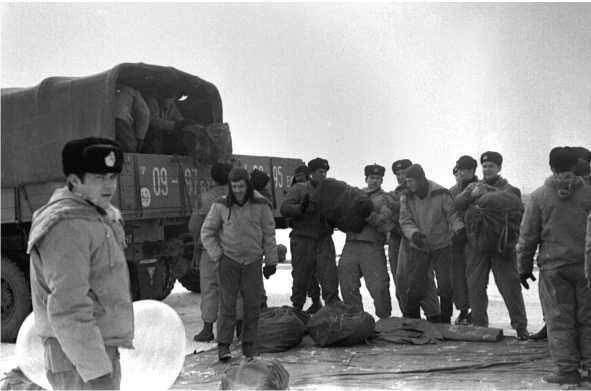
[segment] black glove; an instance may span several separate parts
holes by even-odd
[[[520,273],[520,279],[521,283],[525,289],[529,289],[529,285],[527,281],[529,279],[533,280],[531,281],[536,281],[536,279],[534,275],[530,272],[526,272],[528,273]]]
[[[264,266],[263,267],[263,276],[266,278],[264,279],[269,279],[270,276],[276,273],[276,265],[266,265]]]
[[[452,243],[456,246],[460,246],[466,243],[467,243],[467,238],[466,229],[462,228],[456,232],[452,237]]]
[[[415,246],[419,248],[423,248],[425,245],[426,235],[420,232],[415,232],[412,236],[412,242]]]
[[[300,209],[302,213],[307,213],[305,212],[309,209],[310,203],[310,195],[308,194],[306,194],[303,199],[300,206]]]

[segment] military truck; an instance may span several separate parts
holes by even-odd
[[[154,94],[164,89],[176,88],[184,92],[176,103],[184,117],[204,127],[230,128],[223,121],[221,97],[218,90],[212,83],[174,68],[140,63],[122,63],[107,71],[87,77],[50,77],[31,88],[3,88],[1,95],[2,166],[1,185],[2,260],[1,269],[2,341],[14,341],[21,323],[31,310],[28,256],[26,252],[26,242],[33,212],[47,201],[55,189],[65,184],[61,167],[61,149],[68,140],[90,136],[115,139],[115,88],[121,84],[132,87],[144,94]],[[158,154],[124,153],[124,164],[113,203],[121,209],[125,222],[127,253],[133,299],[163,299],[170,293],[177,278],[189,290],[200,292],[198,264],[193,261],[193,237],[187,233],[187,223],[198,195],[210,186],[209,172],[212,163],[190,154]],[[292,180],[291,176],[296,166],[304,162],[298,159],[263,156],[233,155],[230,160],[250,171],[256,168],[269,174],[277,227],[285,229],[285,223],[277,210]]]

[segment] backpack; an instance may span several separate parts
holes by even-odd
[[[294,308],[285,306],[283,307],[272,307],[262,310],[259,317],[256,343],[257,351],[261,353],[276,352],[282,352],[298,345],[305,334],[305,322],[307,322],[307,314]]]
[[[484,194],[473,204],[468,208],[465,214],[465,220],[466,230],[469,240],[476,248],[480,252],[494,254],[502,254],[507,252],[514,248],[519,235],[519,229],[523,212],[523,206],[520,198],[512,193],[504,191],[493,191]]]
[[[332,346],[348,346],[357,345],[363,343],[374,334],[375,322],[374,318],[367,312],[356,312],[349,306],[341,302],[337,302],[322,308],[315,314],[310,319],[307,325],[308,332],[313,340],[321,347]]]

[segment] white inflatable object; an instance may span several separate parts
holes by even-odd
[[[181,319],[175,310],[166,304],[153,300],[142,300],[133,303],[134,307],[135,327],[134,349],[120,349],[122,374],[121,385],[121,390],[167,390],[174,384],[183,367],[185,355],[185,329]]]
[[[34,316],[32,312],[26,317],[19,330],[17,336],[15,352],[18,366],[28,379],[47,390],[53,390],[46,376],[44,360],[44,347],[41,338],[37,333],[34,327]]]
[[[185,330],[182,320],[173,308],[161,302],[153,300],[143,300],[133,303],[135,328],[134,335],[134,349],[120,349],[122,377],[121,382],[121,390],[166,390],[174,384],[183,367],[185,354]],[[22,324],[17,337],[16,352],[19,367],[29,379],[45,389],[53,390],[46,377],[44,365],[44,349],[40,338],[34,328],[34,317],[31,313]]]

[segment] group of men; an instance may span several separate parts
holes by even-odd
[[[291,299],[293,307],[302,310],[307,296],[320,292],[327,305],[341,300],[359,310],[363,309],[359,288],[362,276],[373,299],[377,317],[388,318],[391,312],[385,243],[389,244],[389,261],[395,284],[398,303],[404,316],[418,319],[421,306],[430,322],[451,322],[454,301],[460,313],[457,321],[482,326],[488,326],[486,289],[491,268],[519,339],[527,339],[527,322],[520,284],[527,288],[536,251],[540,275],[540,296],[548,332],[549,350],[558,371],[543,378],[550,383],[578,383],[591,369],[591,190],[589,183],[590,152],[581,160],[575,148],[564,147],[551,150],[549,160],[552,175],[532,194],[521,220],[521,193],[500,176],[503,160],[499,153],[490,151],[480,155],[483,179],[475,177],[476,159],[462,155],[454,169],[459,182],[450,191],[428,179],[422,167],[406,159],[394,162],[392,169],[400,184],[393,193],[382,190],[385,168],[376,164],[365,167],[366,194],[374,207],[361,232],[349,232],[338,265],[332,235],[334,229],[314,203],[314,194],[325,179],[330,166],[325,159],[317,158],[296,170],[300,178],[294,183],[281,207],[281,213],[290,219],[293,287]],[[133,347],[133,313],[129,285],[129,274],[124,254],[125,239],[120,212],[110,204],[123,164],[123,153],[115,141],[93,137],[67,142],[61,156],[67,186],[55,191],[49,202],[34,214],[28,245],[31,262],[31,287],[36,327],[44,341],[46,374],[54,389],[118,389],[121,377],[118,347]],[[263,279],[275,274],[278,258],[272,205],[252,184],[263,190],[269,178],[220,163],[212,167],[212,177],[217,184],[201,196],[190,226],[203,245],[200,256],[202,279],[202,310],[205,326],[195,339],[213,339],[212,323],[216,322],[219,360],[228,361],[238,310],[242,310],[241,335],[243,356],[254,357],[259,313],[264,304]],[[474,228],[474,221],[486,215],[488,202],[500,199],[520,206],[505,212],[502,234],[493,239],[493,251],[484,248],[487,238]],[[515,213],[519,215],[520,230],[512,226]]]
[[[314,270],[326,304],[338,301],[338,286],[344,302],[359,310],[363,309],[360,291],[361,276],[374,302],[376,316],[388,319],[392,309],[384,244],[388,244],[388,256],[399,306],[403,315],[410,318],[419,318],[421,306],[427,319],[434,322],[451,323],[454,301],[460,313],[455,322],[488,326],[486,289],[491,268],[508,309],[519,339],[527,339],[527,323],[514,252],[510,245],[505,253],[495,254],[480,252],[469,244],[463,214],[468,207],[487,191],[495,190],[513,193],[520,198],[520,192],[499,175],[502,165],[502,155],[491,151],[481,155],[484,179],[479,181],[475,174],[478,161],[468,156],[463,156],[456,162],[461,180],[449,190],[428,179],[421,165],[412,163],[409,159],[396,160],[391,166],[399,184],[393,192],[387,192],[382,189],[385,167],[375,164],[366,166],[364,171],[367,187],[362,189],[372,201],[373,211],[360,233],[347,233],[345,245],[337,266],[332,238],[333,228],[309,200],[315,189],[326,176],[329,166],[326,160],[318,158],[310,161],[308,168],[310,177],[308,181],[294,186],[281,207],[282,214],[292,219],[291,246],[293,283],[291,300],[294,307],[302,309],[310,284],[310,276]]]

